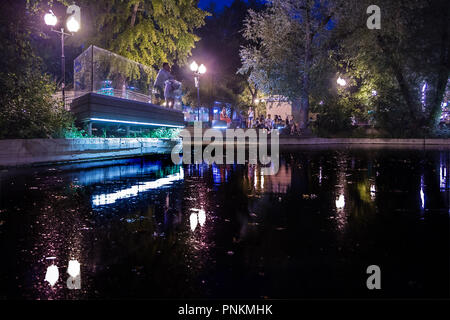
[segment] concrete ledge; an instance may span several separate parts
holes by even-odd
[[[80,139],[22,139],[0,140],[0,167],[36,165],[101,160],[124,158],[155,154],[170,154],[173,148],[177,146],[181,148],[181,139],[132,138],[82,138]]]
[[[419,147],[426,146],[446,146],[450,147],[450,139],[394,139],[384,138],[386,139],[378,138],[308,138],[284,136],[279,136],[279,142],[280,146],[297,145],[366,145],[407,146],[415,146]],[[211,142],[206,141],[202,141],[201,144],[207,145]],[[191,139],[192,146],[199,143]],[[270,145],[270,137],[268,137],[268,142]],[[227,143],[226,138],[223,143]],[[233,143],[238,144],[237,140]],[[250,144],[247,140],[246,145]]]
[[[312,138],[286,137],[280,136],[280,145],[306,145],[329,144],[377,144],[400,145],[445,145],[450,146],[450,139],[400,139],[378,138]]]

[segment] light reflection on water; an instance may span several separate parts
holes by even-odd
[[[32,299],[150,297],[299,297],[358,296],[366,292],[357,288],[360,279],[354,277],[368,262],[381,261],[392,273],[407,269],[404,279],[385,292],[393,297],[442,295],[446,288],[435,283],[425,276],[430,265],[449,266],[440,258],[448,256],[448,245],[441,242],[448,235],[449,191],[449,152],[383,151],[312,150],[282,154],[278,175],[265,177],[257,165],[209,165],[203,164],[176,166],[164,161],[139,160],[113,166],[64,171],[57,167],[24,174],[9,173],[1,175],[0,237],[5,264],[0,267],[1,297],[18,297]],[[67,278],[76,274],[84,276],[80,289],[67,288]],[[437,278],[442,275],[439,270],[432,269]],[[411,256],[418,257],[408,265]]]
[[[150,181],[139,182],[139,184],[131,186],[131,187],[110,193],[95,194],[92,198],[92,202],[94,206],[106,205],[115,203],[118,200],[125,199],[138,196],[140,192],[141,193],[151,190],[160,188],[171,184],[176,181],[183,180],[184,176],[183,168],[180,168],[179,172],[175,174],[169,175],[165,177]]]

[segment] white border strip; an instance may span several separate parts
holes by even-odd
[[[138,125],[157,126],[167,127],[180,128],[184,128],[184,126],[178,125],[161,124],[155,123],[135,122],[135,121],[115,120],[106,119],[98,118],[91,118],[88,120],[93,121],[99,121],[106,122],[119,123],[134,124]]]

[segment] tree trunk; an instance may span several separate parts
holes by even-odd
[[[440,66],[438,74],[435,92],[431,104],[431,108],[427,123],[430,129],[433,130],[439,125],[440,117],[442,111],[441,109],[441,105],[446,89],[448,81],[450,66],[449,41],[449,33],[448,26],[447,22],[449,18],[449,14],[450,6],[448,1],[445,7],[445,13],[442,17],[443,19],[442,23],[442,28],[443,26],[440,53]]]
[[[309,71],[310,73],[311,55],[311,42],[312,34],[311,36],[310,12],[309,4],[305,11],[305,47],[303,83],[301,93],[301,104],[300,111],[298,115],[298,120],[300,129],[306,129],[308,125],[309,105],[309,96],[310,78]]]
[[[378,44],[386,58],[396,79],[400,89],[400,91],[407,105],[411,120],[415,122],[414,126],[418,127],[420,125],[418,120],[418,104],[414,102],[414,98],[413,98],[407,82],[403,75],[403,71],[401,66],[396,60],[393,53],[389,50],[387,45],[385,45],[384,39],[378,34],[377,39]]]
[[[292,115],[294,119],[294,121],[299,122],[302,117],[302,100],[299,96],[299,98],[293,99],[292,102]]]
[[[132,27],[134,27],[136,20],[137,12],[140,5],[140,2],[139,2],[135,4],[134,3],[130,25]]]

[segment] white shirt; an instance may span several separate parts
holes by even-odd
[[[155,86],[163,88],[165,87],[165,81],[171,79],[172,77],[172,75],[164,69],[162,69],[158,72],[154,85]]]

